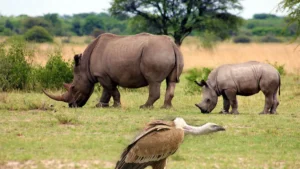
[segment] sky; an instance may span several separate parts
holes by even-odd
[[[106,12],[110,5],[111,0],[0,0],[0,14],[6,16],[17,16],[21,14],[25,14],[31,16],[41,16],[45,14],[52,13],[57,13],[61,15],[65,14],[70,15],[80,13],[84,13],[95,12],[97,13],[102,12]],[[241,0],[242,6],[244,7],[243,11],[239,13],[234,13],[246,19],[252,18],[253,14],[262,13],[275,14],[281,16],[285,14],[281,12],[279,14],[276,10],[278,3],[283,0]]]

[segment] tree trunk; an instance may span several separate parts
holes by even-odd
[[[177,36],[174,37],[175,44],[179,47],[181,46],[182,42],[181,37]]]

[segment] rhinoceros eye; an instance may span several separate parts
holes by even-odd
[[[210,102],[210,99],[206,99],[206,102]]]

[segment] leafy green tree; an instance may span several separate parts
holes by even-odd
[[[102,18],[97,17],[99,16],[94,15],[90,15],[86,17],[85,20],[85,21],[83,25],[83,33],[86,34],[91,34],[92,32],[95,28],[102,29],[103,29],[103,23],[101,19]]]
[[[72,21],[71,25],[72,24],[71,30],[77,35],[80,36],[82,35],[82,24],[79,18],[75,17]]]
[[[120,15],[139,16],[138,19],[142,19],[145,20],[144,25],[145,31],[149,27],[155,27],[157,32],[154,33],[169,35],[173,36],[176,44],[180,46],[186,36],[188,36],[193,31],[203,31],[208,30],[217,34],[221,33],[223,37],[226,31],[227,35],[231,32],[228,30],[236,30],[241,23],[242,19],[228,12],[235,10],[237,11],[242,9],[242,7],[238,0],[113,0],[110,10],[111,13],[116,16]]]
[[[8,18],[5,23],[5,27],[11,30],[15,29],[14,28],[13,24],[12,23]]]
[[[255,19],[263,19],[274,18],[278,18],[278,16],[271,14],[262,13],[260,14],[254,14],[253,17]]]
[[[297,38],[300,34],[300,0],[282,0],[280,4],[279,2],[278,10],[284,10],[288,12],[288,16],[289,24],[291,24],[296,23],[297,25],[296,32],[296,36]]]
[[[25,28],[24,32],[25,32],[29,29],[33,28],[34,26],[38,26],[42,27],[48,31],[51,31],[51,23],[42,17],[28,17],[30,18],[26,18],[23,22],[24,28]]]
[[[62,25],[62,21],[60,19],[58,14],[47,14],[43,16],[45,20],[47,20],[51,25],[51,30],[50,30],[52,34],[59,36],[62,36],[64,32]]]

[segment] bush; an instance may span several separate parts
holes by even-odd
[[[212,70],[211,68],[205,68],[205,67],[201,69],[197,69],[195,68],[187,71],[187,74],[185,78],[187,79],[187,83],[188,83],[185,88],[185,93],[190,94],[199,93],[201,91],[201,87],[199,87],[196,83],[195,85],[195,81],[199,81],[203,79],[203,80],[207,80],[208,76]]]
[[[1,91],[5,91],[15,89],[21,89],[19,90],[25,89],[25,88],[28,84],[29,76],[31,69],[30,64],[26,61],[30,60],[30,57],[33,56],[33,52],[27,49],[26,47],[26,43],[20,39],[17,40],[9,40],[8,39],[7,44],[11,44],[10,45],[7,49],[4,44],[0,44],[0,89]]]
[[[100,35],[104,33],[105,33],[105,31],[101,29],[97,28],[96,28],[92,31],[91,35],[95,38],[96,38]]]
[[[58,122],[59,124],[70,125],[76,125],[80,124],[80,122],[77,114],[73,112],[68,112],[68,111],[66,112],[58,112],[49,114],[55,118]]]
[[[45,67],[39,67],[35,68],[35,76],[37,77],[36,81],[40,83],[41,87],[45,88],[58,89],[63,87],[63,83],[66,82],[71,82],[73,77],[72,69],[72,65],[70,63],[66,62],[62,59],[62,55],[60,51],[58,50],[51,54],[49,59],[47,62]]]
[[[284,35],[283,29],[282,28],[270,27],[254,27],[256,28],[252,29],[252,34],[258,36],[265,36],[269,34],[278,35]]]
[[[271,63],[268,61],[266,62],[270,64],[275,68],[276,68],[280,75],[283,76],[286,74],[285,65],[284,64],[280,65],[277,63],[279,62]]]
[[[233,38],[234,43],[250,43],[251,41],[251,39],[249,37],[245,36],[237,36]]]
[[[39,26],[34,26],[34,27],[30,29],[26,32],[24,36],[27,41],[32,41],[41,43],[46,42],[53,42],[53,39],[49,32],[44,28]]]
[[[269,43],[281,43],[282,41],[282,40],[275,37],[271,35],[266,35],[268,36],[264,36],[264,37],[260,39],[260,42]]]
[[[263,19],[274,18],[278,18],[278,16],[271,14],[262,13],[260,14],[254,14],[253,17],[255,19]]]

